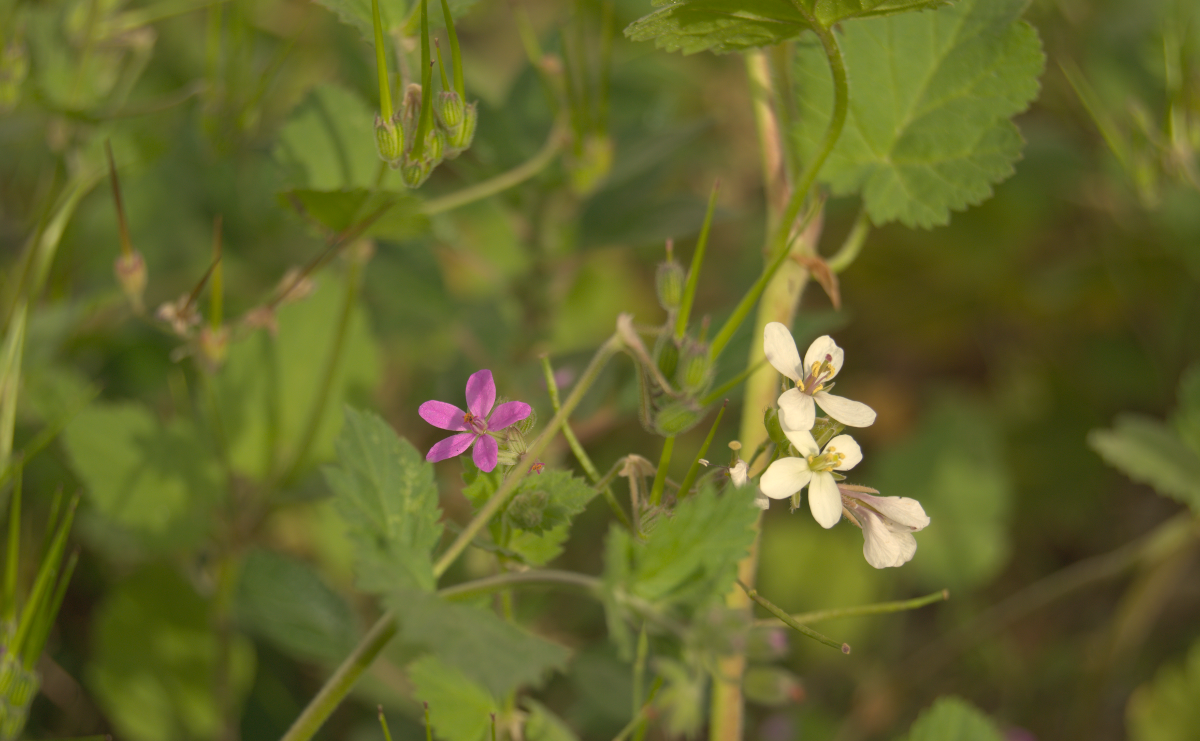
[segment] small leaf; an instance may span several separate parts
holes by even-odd
[[[432,590],[435,586],[431,553],[442,535],[437,487],[434,481],[433,468],[408,442],[398,437],[389,425],[378,416],[346,408],[344,428],[336,443],[339,464],[325,468],[326,479],[334,493],[338,510],[347,522],[351,538],[355,541],[358,586],[365,591],[386,592],[415,589]]]
[[[1118,417],[1112,430],[1093,430],[1088,436],[1088,443],[1109,464],[1121,471],[1134,481],[1152,486],[1159,494],[1173,498],[1200,514],[1200,457],[1183,442],[1175,431],[1160,421],[1139,415],[1126,414]]]
[[[907,737],[907,741],[1003,741],[1003,736],[990,719],[967,702],[957,697],[947,696],[936,700],[931,708],[922,713],[912,726]]]
[[[164,739],[211,739],[220,735],[222,718],[213,680],[219,653],[208,604],[172,570],[165,566],[152,566],[120,581],[96,610],[92,638],[94,651],[86,671],[87,681],[118,736],[129,741],[160,741]],[[237,634],[231,638],[230,691],[235,708],[248,693],[254,676],[254,654],[252,645]]]
[[[428,704],[431,721],[438,738],[444,741],[481,741],[490,728],[491,714],[498,712],[498,703],[487,690],[471,680],[460,671],[443,663],[434,656],[429,655],[416,660],[408,668],[409,677],[415,687],[414,698]]]
[[[977,204],[991,196],[992,186],[1010,176],[1024,141],[1010,118],[1026,109],[1037,93],[1044,60],[1036,30],[1019,19],[1029,0],[965,0],[937,11],[848,23],[839,39],[851,81],[850,108],[842,136],[819,174],[836,195],[861,194],[871,220],[878,225],[897,220],[908,226],[927,228],[948,223],[951,211]],[[826,55],[817,44],[805,44],[798,49],[797,74],[804,104],[796,134],[803,157],[812,158],[823,139],[834,99]]]
[[[306,216],[320,223],[332,233],[340,233],[382,211],[382,215],[377,218],[362,232],[362,236],[401,241],[421,236],[429,230],[429,221],[422,211],[420,198],[408,192],[355,188],[329,191],[298,189],[285,192],[282,197],[302,207]]]
[[[87,496],[98,512],[112,523],[155,539],[177,538],[176,547],[186,547],[187,542],[202,537],[206,531],[208,513],[219,498],[221,480],[212,448],[189,421],[178,418],[165,425],[159,422],[145,406],[131,402],[119,403],[94,403],[80,412],[64,430],[64,441],[76,472],[86,485]]]
[[[657,47],[670,51],[682,51],[685,55],[707,50],[717,53],[727,53],[776,44],[796,36],[811,26],[790,0],[656,0],[653,5],[666,6],[636,21],[625,30],[625,34],[634,41],[654,40]],[[804,10],[826,28],[846,19],[890,14],[933,7],[944,4],[947,0],[803,0]]]
[[[748,552],[755,535],[754,525],[759,513],[749,498],[717,494],[714,486],[705,484],[697,494],[684,500],[649,533],[643,546],[611,531],[607,546],[605,581],[649,601],[685,604],[696,607],[706,604],[724,594],[734,582],[737,562]],[[631,563],[626,564],[622,553],[626,553]]]
[[[502,697],[518,687],[540,683],[550,669],[562,670],[569,655],[567,648],[528,633],[501,619],[491,612],[465,604],[448,602],[434,595],[409,591],[400,593],[392,599],[392,607],[396,610],[406,642],[424,645],[444,664],[461,672],[472,681],[484,687],[496,697]]]
[[[354,647],[359,633],[353,610],[343,598],[327,586],[309,565],[267,550],[253,550],[247,556],[240,572],[235,607],[236,621],[247,631],[262,637],[290,655],[303,659],[315,658],[335,662],[341,659]]]
[[[1131,696],[1126,709],[1126,722],[1130,741],[1193,741],[1200,724],[1200,705],[1195,701],[1200,695],[1200,641],[1192,645],[1182,663],[1164,666],[1157,671],[1153,680],[1138,687]]]

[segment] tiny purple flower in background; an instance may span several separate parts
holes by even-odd
[[[484,369],[470,375],[466,385],[467,412],[449,403],[433,400],[424,402],[419,409],[419,414],[424,420],[438,428],[462,433],[441,440],[429,450],[426,460],[436,462],[460,455],[474,444],[473,460],[481,471],[490,472],[496,467],[498,460],[498,443],[489,433],[501,430],[528,417],[532,408],[524,402],[510,401],[495,407],[496,390],[491,371]]]

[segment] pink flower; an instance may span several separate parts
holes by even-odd
[[[419,409],[419,415],[427,422],[441,429],[462,432],[437,442],[429,451],[425,459],[433,463],[460,455],[474,444],[473,460],[481,471],[490,472],[496,467],[498,460],[498,443],[488,432],[496,432],[524,419],[530,415],[531,407],[524,402],[510,401],[495,407],[496,391],[491,371],[484,369],[470,375],[466,385],[467,413],[450,403],[433,400],[424,402]]]

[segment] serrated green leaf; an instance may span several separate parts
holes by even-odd
[[[566,723],[543,705],[530,698],[524,698],[523,703],[530,712],[524,729],[526,741],[577,741],[578,737]]]
[[[1088,443],[1106,462],[1121,471],[1134,481],[1151,486],[1159,493],[1187,505],[1196,513],[1200,513],[1200,457],[1186,445],[1176,432],[1160,421],[1139,415],[1127,414],[1118,417],[1111,430],[1093,430],[1088,436]]]
[[[690,54],[707,50],[717,53],[727,53],[776,44],[794,37],[810,27],[805,15],[801,14],[790,0],[656,0],[655,6],[666,6],[636,21],[626,28],[625,34],[634,41],[654,41],[658,48]],[[827,28],[838,22],[853,18],[884,15],[933,7],[943,4],[948,0],[802,0],[808,15]]]
[[[63,438],[74,469],[85,484],[87,498],[104,518],[119,526],[158,539],[170,536],[177,539],[176,546],[183,547],[205,534],[208,514],[220,497],[220,476],[214,453],[208,442],[189,421],[177,418],[166,424],[161,424],[145,406],[131,402],[117,403],[95,403],[82,410],[66,427]]]
[[[748,551],[755,536],[754,526],[759,514],[749,498],[718,494],[714,486],[706,485],[696,494],[683,501],[648,534],[645,544],[632,543],[629,538],[611,530],[607,546],[605,579],[607,583],[651,602],[685,604],[698,607],[724,594],[733,583],[737,563]],[[627,565],[621,553],[630,556]]]
[[[543,566],[558,556],[563,551],[563,545],[568,538],[570,529],[568,524],[563,524],[539,534],[519,529],[511,531],[506,546],[507,550],[517,556],[525,563],[532,566]]]
[[[538,526],[527,528],[528,532],[539,535],[563,525],[568,525],[574,516],[584,511],[587,505],[597,494],[596,490],[584,480],[562,470],[548,470],[539,475],[530,476],[522,481],[517,490],[514,499],[524,493],[544,492],[547,496],[547,504],[542,511],[542,520]]]
[[[86,670],[87,681],[117,735],[130,741],[160,741],[164,739],[216,739],[221,731],[222,717],[213,679],[219,653],[208,604],[172,570],[163,566],[153,566],[120,581],[96,610],[92,638],[93,654]],[[254,674],[254,651],[248,640],[236,635],[231,638],[229,689],[235,709],[249,691]]]
[[[460,671],[447,665],[430,655],[416,660],[408,668],[409,677],[415,687],[414,698],[428,704],[431,722],[438,738],[444,741],[481,741],[490,728],[492,714],[498,712],[499,705],[486,689],[472,681]]]
[[[1010,118],[1025,109],[1036,95],[1044,58],[1036,31],[1019,19],[1029,0],[964,0],[933,12],[867,20],[847,25],[839,38],[851,84],[849,113],[842,135],[818,176],[838,195],[860,193],[871,220],[877,225],[897,220],[911,227],[930,227],[947,223],[951,213],[990,198],[992,186],[1010,176],[1024,141]],[[796,70],[803,108],[796,134],[801,155],[811,159],[821,142],[831,115],[833,96],[829,65],[819,45],[805,45],[798,50]]]
[[[1126,709],[1126,725],[1131,741],[1191,741],[1200,727],[1200,705],[1195,701],[1200,695],[1200,642],[1196,642],[1191,647],[1182,663],[1165,666],[1157,671],[1153,680],[1138,687],[1131,696]]]
[[[362,236],[401,241],[421,236],[429,231],[429,219],[423,214],[420,198],[408,192],[355,188],[330,191],[298,189],[285,192],[282,197],[291,203],[300,205],[308,217],[318,222],[333,233],[339,233],[384,209],[383,213],[362,232]]]
[[[261,481],[278,472],[277,468],[290,463],[307,429],[311,407],[323,385],[326,359],[331,356],[346,291],[334,273],[326,271],[315,276],[316,289],[310,297],[280,307],[276,313],[277,333],[261,332],[231,346],[223,369],[215,381],[231,466],[240,473]],[[369,397],[379,378],[378,352],[362,306],[356,303],[352,308],[319,424],[300,470],[333,458],[335,438],[342,424],[341,409],[346,403]]]
[[[343,429],[337,440],[338,465],[327,467],[325,473],[339,512],[346,521],[356,549],[356,572],[359,589],[375,592],[419,589],[430,591],[435,587],[431,553],[442,533],[438,495],[432,467],[408,442],[398,437],[389,425],[378,416],[346,408]]]
[[[907,741],[1002,741],[1003,737],[992,720],[965,701],[957,697],[947,696],[937,699],[931,708],[923,712],[913,724],[907,737]]]
[[[246,631],[266,639],[285,652],[300,659],[320,659],[336,662],[353,649],[358,637],[358,626],[353,610],[341,596],[328,587],[310,566],[305,563],[271,551],[253,550],[247,556],[240,571],[235,603],[235,614],[238,624]]]
[[[570,652],[564,647],[528,633],[501,619],[491,612],[465,604],[448,602],[432,594],[409,592],[400,592],[392,598],[392,606],[397,613],[405,642],[426,646],[440,661],[457,670],[499,698],[518,687],[539,684],[550,669],[562,670]]]

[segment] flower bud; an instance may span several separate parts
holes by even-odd
[[[659,303],[666,311],[671,312],[678,310],[682,300],[686,279],[686,274],[682,266],[675,259],[671,259],[666,262],[659,264],[656,274],[656,290]]]
[[[546,508],[549,503],[549,496],[547,492],[540,490],[524,491],[516,495],[512,500],[507,509],[506,516],[515,527],[525,530],[535,530],[542,524]]]
[[[823,448],[832,439],[844,431],[845,425],[826,416],[822,416],[815,419],[811,433],[819,446]]]
[[[764,423],[769,439],[777,445],[782,446],[786,446],[789,442],[782,429],[778,410],[774,408],[768,408],[764,414]]]
[[[428,178],[433,169],[433,164],[431,160],[424,159],[416,160],[406,157],[403,165],[401,169],[402,178],[406,186],[413,189],[420,187]]]
[[[527,443],[522,433],[515,424],[505,429],[506,441],[508,449],[518,456],[524,455],[527,451],[528,447]]]
[[[514,425],[523,435],[527,435],[535,428],[537,421],[537,416],[536,409],[530,406],[530,412],[528,416]]]
[[[676,375],[678,384],[681,389],[691,394],[699,394],[706,390],[711,383],[712,378],[710,358],[707,345],[699,343],[689,343],[680,361],[680,365]]]
[[[656,412],[654,419],[655,433],[665,437],[673,437],[689,430],[697,424],[702,418],[702,411],[694,401],[683,399],[670,402]]]
[[[402,158],[404,152],[405,138],[403,129],[398,123],[398,118],[394,115],[385,121],[376,113],[375,126],[375,136],[377,151],[382,160],[390,164]]]
[[[655,347],[655,361],[659,371],[668,379],[672,379],[678,367],[680,354],[678,346],[673,336],[669,332],[665,332],[659,337]]]
[[[802,702],[805,698],[805,692],[799,680],[788,671],[775,667],[749,667],[743,677],[743,692],[747,700],[763,705],[776,706]]]
[[[462,124],[458,129],[452,132],[448,132],[447,151],[446,157],[451,160],[470,147],[474,137],[478,118],[476,104],[472,103],[464,106]]]
[[[458,93],[452,90],[439,92],[434,101],[434,110],[441,125],[449,132],[456,129],[464,123],[465,115],[465,105]]]
[[[123,292],[136,313],[141,314],[143,310],[143,300],[144,292],[147,282],[147,269],[142,255],[137,250],[132,250],[127,254],[123,253],[118,256],[114,264],[114,273]]]

